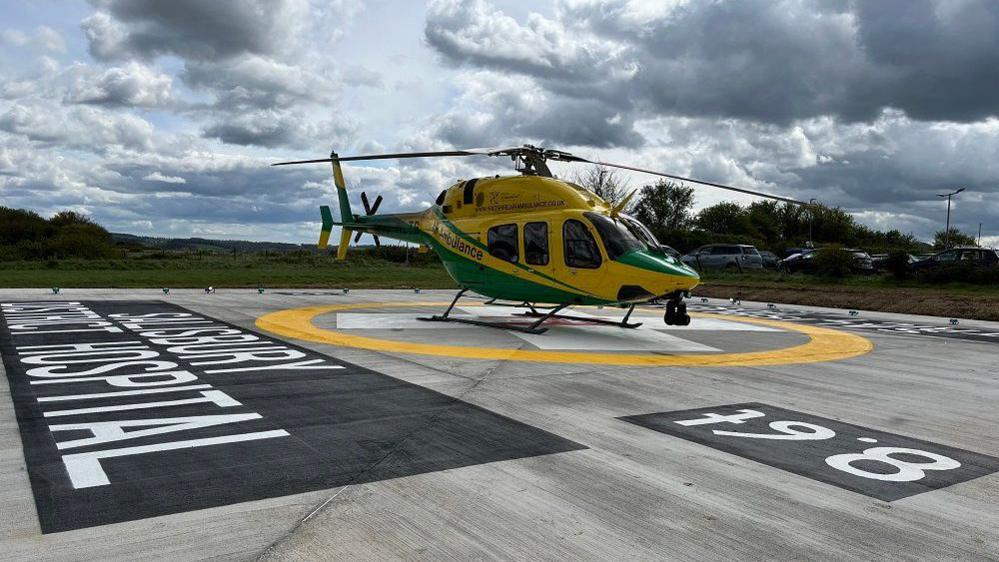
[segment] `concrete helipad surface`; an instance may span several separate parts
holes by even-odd
[[[645,324],[634,331],[592,324],[585,317],[621,318],[621,310],[584,308],[541,335],[414,319],[439,312],[452,295],[443,292],[298,290],[236,291],[66,290],[57,295],[41,290],[0,290],[0,347],[5,375],[0,383],[0,560],[415,559],[999,559],[999,324],[931,318],[694,299],[691,327],[666,327],[657,308],[645,307],[631,317]],[[456,312],[466,318],[522,323],[515,310],[468,299]]]

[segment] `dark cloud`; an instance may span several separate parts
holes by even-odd
[[[150,58],[170,53],[189,59],[211,60],[246,53],[268,54],[277,51],[286,38],[294,19],[295,2],[283,0],[215,0],[208,2],[196,0],[173,0],[166,2],[155,0],[98,0],[94,2],[99,11],[83,21],[83,28],[90,43],[90,52],[96,58],[108,60],[137,57]]]
[[[302,112],[317,112],[333,103],[338,88],[333,71],[315,52],[328,46],[330,39],[338,35],[338,28],[328,25],[340,4],[320,9],[303,0],[220,0],[209,2],[190,0],[163,2],[152,0],[94,0],[98,11],[82,22],[92,56],[102,60],[153,60],[164,55],[177,56],[184,64],[178,78],[195,93],[205,95],[209,101],[185,104],[183,109],[192,117],[207,122],[202,128],[204,136],[228,144],[270,147],[305,147],[321,135],[327,142],[337,139],[344,127],[322,127],[303,117]],[[162,97],[164,84],[151,77],[122,76],[122,69],[111,69],[98,81],[74,93],[71,99],[82,103],[148,105]],[[144,68],[131,61],[126,68]]]
[[[270,148],[289,147],[314,150],[318,147],[326,147],[332,144],[342,146],[346,144],[354,127],[349,120],[325,121],[314,121],[309,115],[295,111],[270,110],[262,110],[253,112],[233,114],[209,124],[203,131],[203,137],[216,138],[228,144],[262,146]]]
[[[873,102],[902,109],[913,118],[928,120],[943,120],[968,122],[999,114],[999,98],[994,94],[999,88],[999,3],[987,0],[954,2],[931,2],[927,0],[888,0],[876,2],[857,2],[858,41],[863,51],[884,77],[878,91],[866,91],[861,87],[857,89],[859,95],[870,94]]]
[[[426,28],[427,42],[448,59],[468,66],[529,75],[547,90],[566,96],[581,91],[621,111],[639,111],[644,117],[658,114],[727,117],[785,124],[798,119],[830,114],[848,121],[875,119],[884,108],[898,108],[919,119],[970,121],[999,114],[999,97],[992,95],[999,83],[999,4],[986,0],[955,2],[907,1],[862,2],[780,1],[701,2],[641,5],[628,3],[582,2],[563,3],[552,20],[534,14],[521,24],[481,0],[469,2],[440,1],[430,7]]]

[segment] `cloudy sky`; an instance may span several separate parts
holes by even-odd
[[[942,227],[947,206],[935,195],[959,186],[968,189],[955,200],[952,221],[962,229],[999,244],[999,2],[988,0],[769,1],[445,0],[422,3],[406,0],[155,0],[33,1],[2,0],[0,30],[0,205],[32,209],[47,215],[66,208],[84,212],[116,231],[166,236],[199,236],[311,242],[318,232],[318,205],[333,200],[327,167],[269,168],[277,160],[385,150],[423,150],[535,143],[596,158],[839,205],[870,226],[900,229],[926,239]],[[356,197],[363,190],[385,196],[384,213],[425,207],[441,188],[458,179],[506,171],[508,160],[449,160],[351,165],[345,171]],[[698,192],[698,208],[732,197],[705,187]],[[572,175],[566,165],[555,165],[557,175]],[[648,178],[628,177],[635,188]]]

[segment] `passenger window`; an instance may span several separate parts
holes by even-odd
[[[950,261],[956,261],[958,255],[958,251],[950,251],[939,254],[937,257],[937,261],[947,262]]]
[[[594,238],[587,228],[582,222],[570,219],[565,222],[563,227],[564,255],[566,266],[577,268],[596,268],[600,267],[602,260]]]
[[[547,223],[543,222],[531,222],[524,225],[524,238],[525,260],[527,264],[536,265],[547,265],[549,262],[549,253],[548,230]]]
[[[487,237],[487,244],[490,255],[509,262],[517,262],[519,258],[517,235],[517,225],[513,224],[494,226],[488,230]]]

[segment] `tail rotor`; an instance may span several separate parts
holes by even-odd
[[[366,216],[374,215],[377,211],[383,199],[382,195],[378,195],[375,200],[373,205],[371,205],[365,191],[361,195],[362,204],[363,204]],[[358,243],[363,233],[364,232],[358,231],[354,238],[354,244]],[[377,247],[380,247],[380,240],[378,235],[371,234]]]

